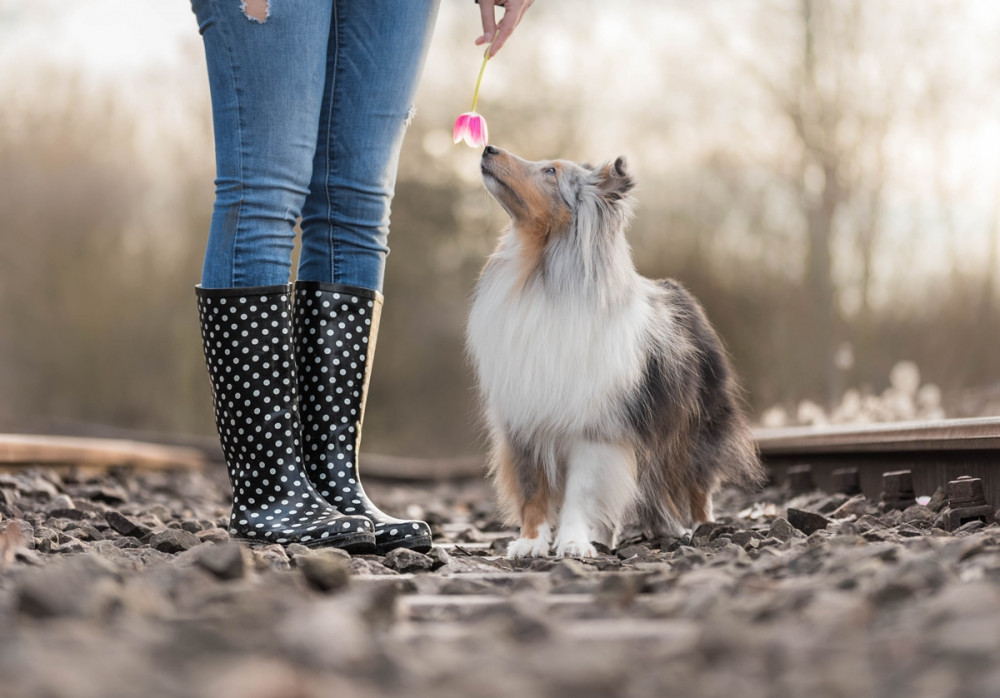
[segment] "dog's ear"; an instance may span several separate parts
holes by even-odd
[[[597,185],[603,198],[610,203],[619,202],[634,186],[634,181],[628,173],[625,159],[622,155],[614,161],[603,165],[597,172]]]

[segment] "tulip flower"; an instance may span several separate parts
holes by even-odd
[[[476,112],[480,87],[487,63],[490,57],[490,50],[496,37],[487,47],[475,87],[471,110],[458,116],[453,127],[453,140],[455,144],[463,140],[472,148],[483,148],[488,142],[488,130],[485,118],[480,114]]]
[[[488,142],[488,129],[485,117],[473,111],[462,114],[456,119],[453,130],[453,139],[456,144],[463,140],[469,146],[475,148],[483,148]]]

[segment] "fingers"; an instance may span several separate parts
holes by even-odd
[[[476,39],[475,44],[480,45],[487,43],[493,39],[496,30],[495,13],[495,0],[480,0],[479,5],[481,16],[483,31],[483,35]]]
[[[490,57],[495,56],[520,22],[526,10],[533,4],[534,0],[479,0],[480,9],[484,34],[477,39],[475,43],[479,45],[493,41],[489,52]],[[495,20],[495,8],[498,4],[504,8],[503,16],[498,25]]]

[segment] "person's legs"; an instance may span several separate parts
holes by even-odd
[[[244,7],[243,0],[191,0],[204,41],[212,100],[217,166],[216,195],[201,284],[207,288],[259,286],[289,283],[295,224],[308,193],[324,89],[331,14],[331,0],[297,0],[290,2],[255,0]]]
[[[311,182],[302,220],[302,250],[298,273],[298,280],[341,284],[381,291],[385,264],[390,210],[402,140],[412,112],[414,98],[438,6],[438,0],[366,0],[362,2],[335,0],[330,28],[325,87]]]
[[[326,86],[310,192],[302,215],[303,245],[296,289],[294,319],[305,471],[322,496],[346,515],[363,515],[373,522],[378,554],[400,547],[429,551],[432,543],[430,529],[425,522],[400,520],[384,514],[366,497],[357,466],[368,384],[377,336],[390,208],[402,138],[412,110],[413,97],[437,7],[437,0],[368,0],[363,3],[335,0],[331,27]]]
[[[367,518],[344,516],[317,494],[302,470],[289,280],[293,227],[307,191],[323,86],[330,8],[328,0],[298,0],[269,7],[266,0],[192,0],[204,39],[212,98],[218,171],[216,201],[201,285],[196,290],[204,351],[212,389],[216,420],[233,491],[229,531],[234,537],[283,544],[332,545],[364,553],[374,549],[373,523]]]

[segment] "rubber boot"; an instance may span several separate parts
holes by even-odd
[[[295,288],[294,320],[301,414],[303,421],[303,456],[307,474],[321,495],[344,514],[366,516],[375,526],[376,553],[382,554],[401,546],[423,552],[430,550],[432,543],[430,529],[426,522],[395,519],[377,508],[366,495],[358,473],[358,457],[365,406],[382,302],[381,293],[363,288],[316,282],[297,282]]]
[[[318,494],[303,471],[300,450],[300,435],[289,285],[250,288],[214,289],[196,288],[205,357],[212,386],[216,421],[233,491],[232,514],[229,531],[233,537],[271,543],[338,547],[358,554],[374,551],[374,526],[367,517],[342,515]]]

